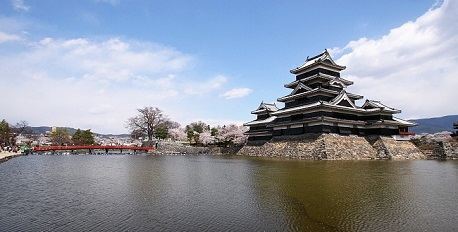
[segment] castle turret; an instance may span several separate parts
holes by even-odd
[[[272,129],[267,127],[268,124],[272,122],[278,117],[270,115],[278,110],[277,106],[274,104],[266,103],[262,102],[257,109],[250,113],[256,115],[256,119],[250,122],[244,124],[244,126],[248,126],[249,130],[244,134],[247,134],[251,140],[264,140],[272,138]]]

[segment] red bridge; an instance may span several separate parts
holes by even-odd
[[[33,148],[34,153],[35,152],[60,151],[69,151],[82,150],[86,150],[90,153],[94,150],[104,150],[107,154],[109,150],[119,150],[122,152],[123,150],[140,151],[146,152],[151,151],[155,149],[154,147],[149,147],[127,146],[111,146],[89,145],[84,145],[82,146],[38,146]]]

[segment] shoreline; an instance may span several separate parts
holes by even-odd
[[[140,153],[136,154],[122,153],[95,154],[86,153],[72,154],[59,153],[53,154],[30,154],[33,155],[60,156],[64,155],[65,156],[114,156],[118,155],[123,156],[133,156],[137,155],[146,156],[165,157],[174,156],[200,156],[223,157],[233,157],[237,158],[242,157],[251,159],[255,159],[277,161],[312,161],[310,162],[319,161],[380,161],[414,161],[418,160],[429,161],[437,161],[458,160],[457,158],[445,159],[431,158],[395,159],[374,158],[352,159],[299,159],[294,157],[276,156],[265,156],[261,155],[259,156],[234,154],[228,153],[185,153],[163,152],[158,153]],[[27,155],[22,153],[0,153],[0,164],[14,158]]]
[[[225,156],[229,155],[253,157],[262,157],[285,160],[423,160],[427,159],[448,160],[458,159],[458,140],[450,138],[432,138],[424,137],[408,140],[397,140],[391,137],[377,136],[344,136],[336,134],[310,134],[306,136],[286,136],[279,138],[263,141],[249,141],[243,145],[225,147],[213,146],[206,146],[200,147],[174,142],[161,141],[156,149],[145,154],[156,156],[175,156],[198,155]],[[0,163],[25,154],[9,152],[0,152]],[[110,153],[110,155],[118,154],[127,155],[136,154],[135,153]]]
[[[6,162],[7,161],[11,159],[16,157],[24,155],[20,152],[0,152],[0,163]]]

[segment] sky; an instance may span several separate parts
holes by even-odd
[[[212,125],[247,122],[254,118],[249,112],[256,109],[261,101],[272,102],[292,91],[282,86],[295,78],[289,70],[302,64],[306,58],[328,49],[338,64],[347,66],[342,76],[355,82],[348,91],[363,95],[367,99],[380,100],[387,105],[403,110],[399,117],[410,119],[458,114],[457,94],[458,76],[458,1],[416,0],[356,1],[172,1],[100,0],[56,1],[36,0],[0,0],[0,117],[12,123],[25,119],[31,125],[66,126],[92,130],[99,133],[126,133],[126,120],[136,114],[136,109],[147,106],[159,107],[173,120],[185,125],[193,121],[202,120]]]

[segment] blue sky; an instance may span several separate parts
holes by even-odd
[[[456,38],[456,30],[447,31],[458,15],[456,3],[427,0],[385,1],[143,1],[110,0],[63,1],[0,0],[0,62],[0,90],[11,96],[12,101],[0,102],[0,117],[12,121],[27,120],[33,125],[52,125],[91,128],[95,131],[109,133],[123,133],[125,120],[139,107],[148,105],[160,107],[174,120],[183,124],[202,119],[212,124],[239,123],[253,119],[249,112],[258,106],[261,100],[271,102],[289,92],[282,85],[293,79],[288,70],[301,64],[308,55],[313,55],[328,47],[336,58],[349,68],[343,74],[355,81],[354,91],[372,99],[378,99],[404,111],[402,117],[413,118],[458,113],[458,108],[444,105],[426,110],[424,105],[416,105],[419,90],[437,84],[429,72],[444,72],[450,75],[456,72],[453,62],[424,72],[411,66],[417,65],[424,66],[429,57],[447,50],[448,61],[456,62],[456,41],[452,39],[445,48],[434,46],[442,34],[448,33]],[[436,97],[439,91],[446,98],[454,93],[447,87],[457,79],[443,77],[446,84],[438,86],[426,97]],[[415,70],[415,76],[423,76],[417,85],[411,86],[405,70]],[[380,59],[390,59],[385,69],[383,60],[380,65],[372,66]],[[400,54],[386,48],[395,48],[408,53]],[[435,51],[419,54],[418,49],[426,49]],[[401,90],[394,97],[391,91],[397,87]],[[412,39],[399,44],[408,34]]]

